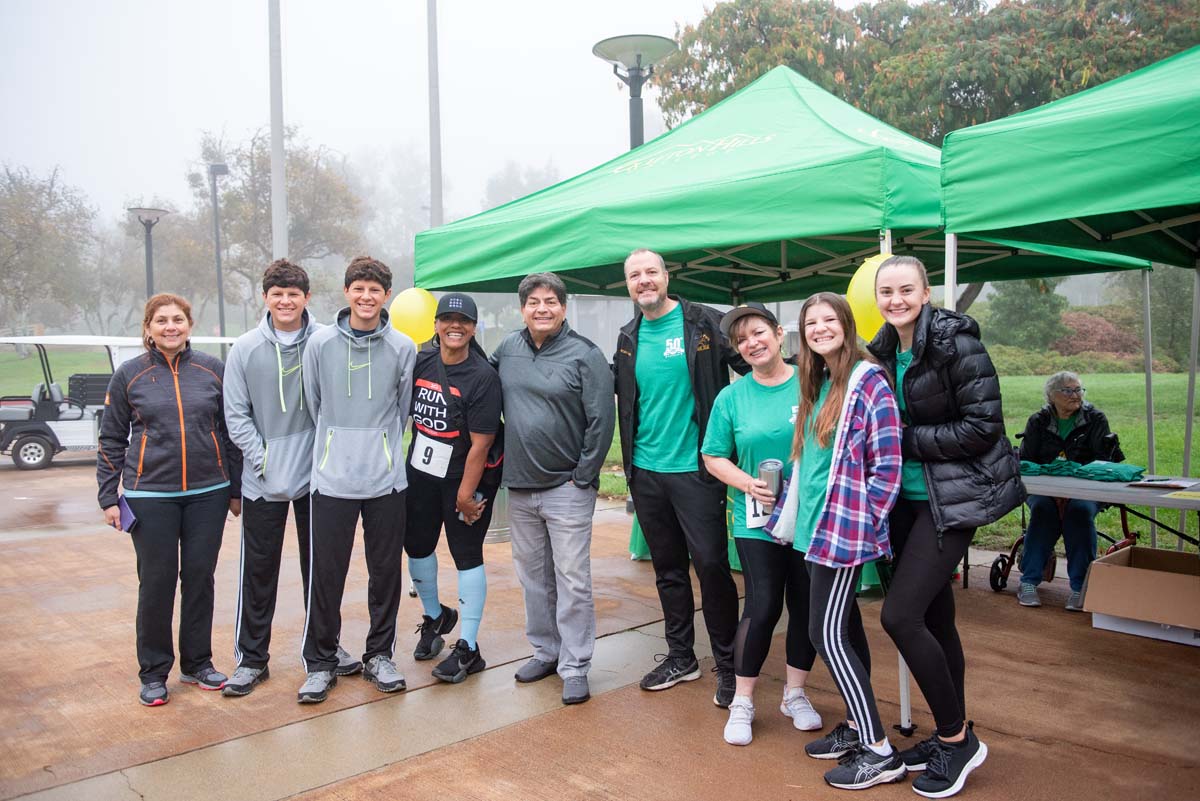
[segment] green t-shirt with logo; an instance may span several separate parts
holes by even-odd
[[[698,457],[699,431],[695,418],[695,402],[684,346],[684,324],[682,306],[677,304],[671,312],[656,320],[642,319],[639,328],[635,372],[638,389],[638,425],[633,447],[632,464],[638,468],[664,473],[679,473],[697,471],[699,463]]]
[[[785,383],[769,387],[760,385],[751,374],[739,379],[718,393],[709,419],[701,452],[708,455],[730,458],[736,449],[737,466],[748,474],[757,478],[759,462],[770,457],[784,463],[783,480],[788,479],[793,432],[799,401],[799,383],[793,367],[793,375]],[[743,491],[731,488],[733,519],[732,534],[737,537],[774,541],[761,527],[747,528],[747,497]]]
[[[1059,437],[1065,441],[1070,433],[1076,425],[1078,412],[1065,419],[1061,418],[1057,418],[1057,425]]]
[[[833,450],[837,432],[835,427],[825,448],[820,445],[812,429],[817,417],[824,405],[832,383],[828,378],[823,383],[816,403],[806,422],[804,444],[800,458],[798,487],[802,489],[798,499],[797,516],[793,549],[807,553],[827,498],[829,474],[832,466]]]
[[[905,458],[902,463],[900,497],[912,500],[928,500],[929,496],[922,462]],[[904,377],[914,358],[911,350],[903,351],[898,348],[896,367],[896,389],[895,394],[902,419],[907,425],[909,422],[903,390]]]

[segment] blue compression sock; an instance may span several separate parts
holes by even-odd
[[[469,570],[458,572],[458,584],[461,619],[460,636],[472,649],[476,649],[476,638],[480,625],[487,592],[487,584],[484,566],[480,565]]]
[[[420,558],[409,557],[409,571],[424,608],[424,614],[436,619],[442,614],[442,606],[438,597],[438,562],[436,553],[432,553],[428,556]]]

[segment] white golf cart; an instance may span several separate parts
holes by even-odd
[[[39,336],[0,337],[0,385],[9,393],[24,380],[23,389],[32,385],[28,394],[0,394],[0,454],[10,455],[18,469],[33,470],[48,467],[55,455],[64,451],[93,451],[97,448],[100,419],[103,413],[108,383],[116,366],[144,351],[141,340],[135,337],[53,335]],[[54,379],[50,353],[60,354],[79,371],[69,376],[67,393]],[[193,347],[232,344],[233,337],[192,337]]]

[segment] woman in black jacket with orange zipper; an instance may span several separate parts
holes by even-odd
[[[181,591],[180,652],[181,682],[219,691],[227,678],[213,668],[211,642],[215,569],[227,513],[240,514],[241,453],[231,443],[224,427],[222,384],[223,364],[219,359],[190,349],[191,308],[185,299],[171,294],[158,294],[146,302],[143,324],[145,353],[120,365],[110,381],[101,427],[97,463],[98,499],[107,523],[120,531],[128,524],[138,563],[139,588],[136,630],[142,705],[164,705],[169,698],[165,683],[174,662],[172,619],[177,576]],[[119,487],[135,521],[122,523]]]

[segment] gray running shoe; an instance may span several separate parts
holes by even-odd
[[[265,665],[262,669],[243,666],[239,666],[223,687],[222,694],[228,697],[238,697],[250,694],[257,685],[269,678],[269,670]]]
[[[352,656],[343,648],[339,644],[336,651],[338,664],[334,672],[339,676],[347,676],[359,673],[363,668],[362,662]]]
[[[557,669],[558,661],[546,662],[536,658],[532,658],[516,672],[515,677],[518,682],[523,683],[530,683],[538,681],[555,674]]]
[[[150,682],[142,685],[139,694],[139,701],[142,705],[149,706],[157,706],[166,704],[169,700],[169,694],[164,682]]]
[[[858,731],[849,726],[847,722],[840,722],[827,735],[805,744],[805,751],[808,756],[818,759],[839,759],[857,747],[860,743]]]
[[[660,691],[672,687],[681,682],[692,681],[700,678],[701,674],[698,662],[694,656],[686,657],[681,657],[659,654],[654,659],[660,663],[642,678],[640,685],[641,689],[649,691]],[[732,701],[732,695],[729,695],[729,701]]]
[[[1083,596],[1081,591],[1072,591],[1069,596],[1064,608],[1069,611],[1084,611],[1083,600]]]
[[[840,765],[825,773],[824,778],[829,785],[841,789],[860,790],[879,784],[900,781],[906,774],[906,769],[897,751],[893,750],[888,756],[880,756],[860,742],[838,760]]]
[[[583,703],[590,699],[590,694],[587,676],[571,676],[564,679],[562,695],[562,703],[566,705],[571,705]]]
[[[1038,607],[1042,606],[1036,585],[1030,583],[1022,582],[1020,585],[1017,596],[1018,601],[1021,606],[1032,607]]]
[[[221,690],[227,680],[226,676],[213,668],[210,666],[200,669],[190,674],[182,672],[180,679],[182,683],[195,685],[204,690],[214,691]]]
[[[382,654],[373,657],[367,662],[363,669],[363,678],[374,683],[380,692],[389,693],[406,690],[406,679],[397,669],[393,661]]]
[[[315,671],[307,674],[306,680],[298,692],[298,703],[320,703],[327,699],[329,690],[337,684],[337,676],[331,671]]]

